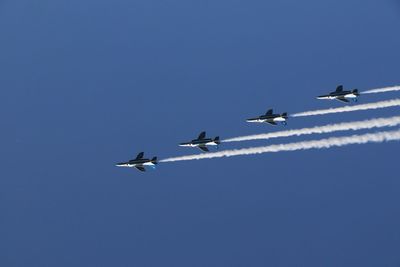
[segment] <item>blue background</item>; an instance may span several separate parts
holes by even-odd
[[[400,215],[399,142],[339,148],[162,164],[156,170],[142,174],[135,170],[115,168],[114,163],[135,157],[139,151],[162,158],[199,152],[188,148],[179,148],[176,144],[196,137],[203,129],[213,136],[229,137],[280,130],[281,126],[247,124],[244,119],[263,113],[269,108],[290,113],[344,105],[338,102],[315,100],[315,96],[332,91],[339,84],[362,90],[399,84],[400,42],[400,2],[368,0],[282,1],[206,0],[202,1],[106,0],[0,0],[0,162],[0,266],[400,266]],[[389,109],[290,119],[288,129],[399,114],[398,107]],[[224,144],[221,149],[244,147],[326,137],[326,135],[230,144]],[[361,103],[399,97],[398,93],[362,96]]]

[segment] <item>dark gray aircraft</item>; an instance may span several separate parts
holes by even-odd
[[[343,86],[341,85],[339,85],[334,92],[332,92],[327,95],[322,95],[317,97],[317,99],[327,99],[331,100],[333,99],[337,100],[348,103],[350,98],[351,99],[356,102],[359,95],[358,89],[350,90],[343,90]]]
[[[157,163],[157,157],[153,157],[152,159],[147,159],[143,158],[144,154],[144,152],[140,152],[135,159],[131,160],[127,161],[129,162],[124,162],[116,164],[117,167],[128,167],[133,168],[133,167],[139,170],[140,171],[144,172],[146,171],[145,166],[149,166],[155,168],[155,166]]]
[[[277,122],[280,122],[284,125],[288,124],[287,123],[288,115],[286,112],[281,114],[273,114],[273,109],[271,109],[267,111],[265,115],[261,115],[261,116],[255,118],[247,119],[247,122],[267,123],[268,123],[272,125],[277,125]]]
[[[210,138],[206,138],[206,132],[201,132],[197,139],[192,140],[192,141],[179,144],[179,146],[184,147],[197,147],[203,151],[206,152],[210,151],[209,150],[207,147],[207,146],[218,145],[220,144],[220,140],[219,136],[215,137],[214,139]]]

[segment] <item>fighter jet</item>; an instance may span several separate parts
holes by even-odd
[[[152,159],[147,159],[143,158],[144,154],[144,152],[140,152],[135,159],[131,160],[127,161],[129,162],[124,162],[116,164],[117,167],[128,167],[133,168],[133,167],[139,170],[140,171],[144,172],[146,171],[145,166],[149,166],[155,168],[155,166],[157,163],[157,157],[153,157]]]
[[[273,109],[271,109],[267,111],[265,115],[262,115],[258,117],[254,118],[247,119],[247,122],[267,123],[268,123],[272,125],[277,125],[277,122],[281,122],[284,125],[288,124],[287,123],[288,115],[286,112],[281,114],[273,114]]]
[[[339,85],[336,89],[336,91],[332,92],[327,95],[322,95],[317,97],[317,99],[328,99],[332,100],[333,99],[344,102],[348,103],[350,98],[351,99],[356,102],[359,95],[358,89],[350,90],[343,90],[343,86],[341,85]]]
[[[201,132],[197,139],[195,139],[189,142],[181,143],[180,142],[179,146],[184,147],[197,147],[203,151],[206,152],[210,151],[209,150],[207,146],[218,145],[220,144],[220,140],[219,136],[215,137],[214,139],[210,138],[206,138],[206,132]]]

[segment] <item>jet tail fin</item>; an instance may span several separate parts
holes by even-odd
[[[342,92],[343,90],[343,85],[339,85],[338,87],[337,85],[336,92]]]
[[[353,93],[357,95],[358,93],[359,95],[359,93],[358,89],[355,89],[354,88]]]
[[[221,143],[220,138],[219,136],[218,136],[214,138],[214,142],[217,144],[220,144]]]
[[[288,117],[288,113],[287,112],[283,112],[285,113],[282,113],[282,117],[287,118]]]
[[[153,157],[151,161],[153,164],[157,164],[158,162],[157,161],[157,157]]]

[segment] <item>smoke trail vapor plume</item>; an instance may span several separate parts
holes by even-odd
[[[400,91],[400,86],[391,86],[393,87],[389,87],[373,89],[362,92],[360,93],[363,94],[370,94],[381,93],[395,91]]]
[[[338,131],[357,130],[377,128],[388,127],[392,127],[400,125],[400,116],[394,116],[396,117],[384,118],[380,118],[361,121],[347,122],[346,123],[330,124],[322,126],[282,131],[253,135],[231,138],[222,141],[225,142],[234,142],[254,140],[263,140],[281,137],[285,137],[305,135],[329,133]]]
[[[372,103],[349,106],[319,110],[302,112],[293,114],[290,116],[295,117],[301,117],[308,116],[321,115],[335,113],[349,112],[356,111],[374,109],[378,109],[397,106],[400,106],[400,99],[393,99],[391,100],[383,101]]]
[[[217,158],[244,155],[289,151],[305,150],[312,149],[318,149],[334,147],[339,147],[354,144],[379,143],[382,142],[400,140],[400,130],[396,130],[394,131],[389,131],[365,134],[361,135],[356,135],[341,137],[334,137],[325,139],[282,144],[259,147],[231,150],[227,150],[218,152],[170,158],[159,161],[161,162],[170,162],[194,160]]]

